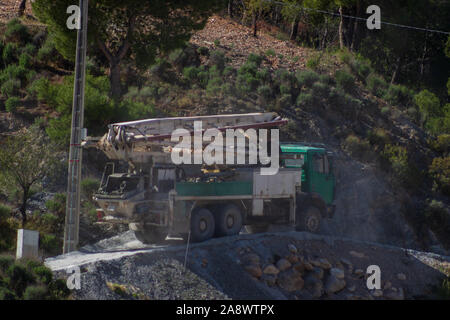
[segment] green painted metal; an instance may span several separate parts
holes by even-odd
[[[245,195],[252,195],[253,191],[253,185],[252,181],[228,181],[224,182],[180,182],[176,183],[175,188],[177,195],[182,196],[222,196]]]
[[[318,193],[329,206],[333,203],[335,194],[335,178],[333,172],[333,167],[332,158],[328,157],[325,149],[292,143],[293,144],[282,144],[280,147],[282,154],[296,156],[300,155],[303,161],[302,172],[302,191],[306,193]],[[283,160],[282,165],[289,168],[297,168],[301,166],[295,164],[295,161],[289,160]],[[329,163],[328,168],[324,165],[319,169],[317,164],[325,158],[326,156]]]

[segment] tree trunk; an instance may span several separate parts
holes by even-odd
[[[258,15],[257,13],[253,13],[253,20],[252,24],[253,28],[253,36],[256,37],[257,35],[257,27]]]
[[[23,187],[22,204],[21,202],[20,211],[22,219],[22,228],[25,228],[25,225],[27,221],[27,217],[26,212],[27,202],[29,194],[29,188],[25,187]]]
[[[299,25],[299,21],[298,17],[296,17],[292,24],[290,38],[290,40],[295,40],[297,38]]]
[[[354,26],[351,44],[351,51],[357,50],[358,46],[357,42],[358,40],[358,35],[359,27],[358,29],[359,22],[356,18],[354,22]],[[356,2],[356,16],[359,17],[361,12],[361,10],[360,1],[358,0]]]
[[[229,0],[228,3],[228,14],[231,19],[233,16],[233,0]]]
[[[111,91],[111,96],[116,102],[120,99],[122,91],[121,82],[121,71],[120,62],[115,59],[113,59],[110,63],[110,77]]]
[[[325,19],[325,27],[322,41],[321,46],[321,50],[324,50],[326,46],[326,40],[328,36],[328,21],[327,17],[323,18]]]
[[[339,38],[340,48],[341,50],[344,49],[344,26],[343,13],[343,9],[341,5],[339,8],[340,17],[339,30]]]
[[[391,79],[390,85],[391,83],[391,85],[395,83],[397,79],[401,64],[401,58],[399,58],[401,57],[397,58],[395,69]]]
[[[19,17],[23,16],[24,12],[26,8],[26,4],[27,0],[21,0],[21,2],[18,9],[18,15]]]

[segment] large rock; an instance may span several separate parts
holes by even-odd
[[[251,275],[256,278],[260,278],[262,275],[262,271],[259,265],[252,264],[244,267],[245,270]]]
[[[283,289],[289,292],[296,291],[303,289],[304,285],[304,281],[300,273],[299,273],[292,269],[280,273],[277,280],[278,285]]]
[[[336,268],[332,268],[331,270],[330,268],[330,274],[334,276],[338,279],[344,279],[345,277],[344,271],[340,269]]]
[[[280,259],[277,263],[276,265],[277,267],[280,271],[284,271],[290,268],[292,265],[288,260],[284,259]]]
[[[344,289],[346,285],[346,281],[341,279],[339,279],[332,275],[330,275],[327,280],[325,286],[325,291],[327,294],[331,294],[336,293]]]
[[[276,275],[280,272],[273,264],[269,264],[271,265],[267,265],[263,270],[263,273],[266,274],[272,275]]]
[[[288,250],[292,253],[295,254],[299,251],[298,250],[295,245],[291,244],[289,244],[288,246]]]
[[[323,258],[320,259],[311,261],[311,264],[316,267],[319,267],[323,269],[328,270],[332,268],[332,266],[327,259]]]
[[[319,280],[322,280],[324,276],[324,270],[318,267],[315,267],[309,274]]]
[[[311,294],[313,298],[319,298],[323,295],[324,291],[323,282],[312,274],[308,274],[304,279],[304,286]]]
[[[251,253],[244,255],[241,259],[244,264],[252,265],[256,265],[260,264],[260,258],[257,254]]]

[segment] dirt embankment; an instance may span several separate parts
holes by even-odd
[[[423,299],[435,297],[435,288],[450,271],[450,257],[446,257],[388,246],[354,241],[346,239],[295,232],[256,234],[215,239],[199,244],[190,244],[185,268],[186,244],[176,240],[157,246],[142,246],[130,231],[118,236],[84,248],[80,251],[46,260],[46,264],[60,276],[67,277],[65,270],[71,266],[79,266],[81,270],[81,289],[73,293],[75,299],[283,299]],[[367,288],[367,266],[378,265],[381,272],[381,290],[371,290]]]

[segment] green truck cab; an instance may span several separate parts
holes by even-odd
[[[326,212],[326,215],[331,218],[333,216],[335,208],[335,193],[336,181],[333,168],[333,157],[332,153],[326,151],[325,147],[314,146],[309,144],[297,143],[281,143],[280,148],[281,153],[280,156],[281,166],[287,168],[298,168],[302,170],[302,180],[301,189],[304,199],[308,198],[313,199],[314,204],[321,209],[322,212]]]

